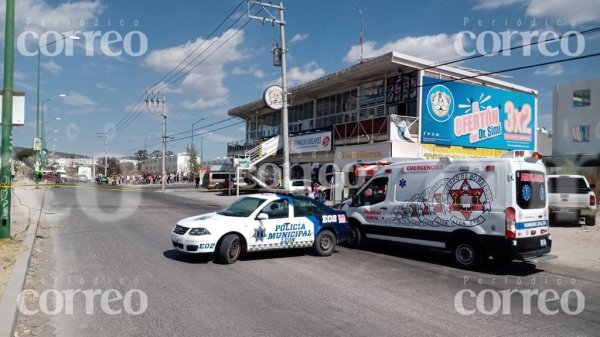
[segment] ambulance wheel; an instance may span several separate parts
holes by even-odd
[[[322,230],[317,236],[314,245],[314,250],[317,255],[322,256],[330,256],[334,252],[336,244],[336,238],[334,234],[329,230]]]
[[[466,269],[474,269],[478,268],[481,264],[483,260],[481,249],[478,244],[473,241],[459,241],[453,245],[452,252],[452,258],[454,262],[459,268]]]
[[[242,248],[240,240],[237,234],[229,234],[224,238],[219,246],[218,251],[216,258],[216,262],[223,264],[232,264],[236,262],[240,255]]]
[[[362,242],[362,234],[360,230],[357,225],[351,225],[351,228],[350,235],[346,242],[347,244],[350,248],[359,248]]]
[[[590,215],[592,216],[586,216],[585,219],[585,225],[590,226],[595,226],[596,222],[596,218],[595,215]]]

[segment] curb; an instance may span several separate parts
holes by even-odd
[[[20,255],[15,262],[11,275],[6,285],[4,293],[0,302],[0,336],[14,336],[18,317],[18,304],[16,300],[24,288],[29,264],[33,249],[39,221],[42,213],[40,208],[37,218],[29,227],[23,243],[27,248],[26,252]],[[41,205],[43,208],[44,195],[42,195]]]

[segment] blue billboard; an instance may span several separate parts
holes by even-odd
[[[423,76],[422,119],[422,143],[497,149],[516,150],[534,150],[535,132],[535,95],[510,91],[483,86],[456,82],[446,82],[442,80]]]

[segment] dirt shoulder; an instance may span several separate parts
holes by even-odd
[[[591,272],[600,273],[600,218],[597,214],[596,222],[597,226],[567,226],[563,225],[550,227],[550,231],[553,239],[552,254],[557,256],[557,258],[548,262],[554,264],[560,264],[570,267],[586,269]]]

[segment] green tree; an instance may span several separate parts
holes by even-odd
[[[112,176],[121,174],[121,168],[120,161],[115,157],[110,157],[106,159],[108,164],[107,174],[108,176]],[[104,174],[104,160],[103,158],[99,158],[97,162],[97,172],[103,174]]]
[[[186,149],[189,160],[190,171],[195,173],[198,169],[198,154],[196,149],[195,146],[188,146]]]
[[[135,154],[136,160],[138,161],[137,163],[137,167],[138,171],[141,171],[142,167],[142,161],[148,159],[148,154],[147,150],[138,150]]]
[[[14,154],[14,159],[22,162],[27,166],[33,168],[34,163],[35,159],[35,153],[32,148],[22,148]]]
[[[135,169],[136,167],[133,163],[129,162],[125,162],[120,164],[121,172],[124,174],[128,174],[132,173]]]

